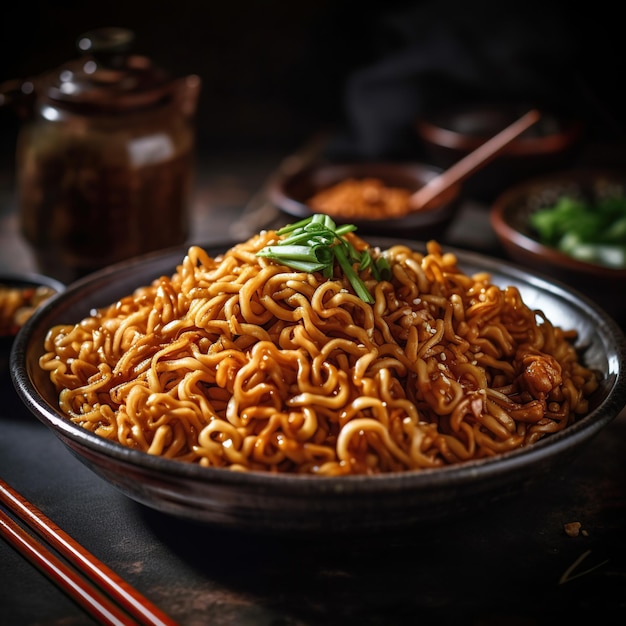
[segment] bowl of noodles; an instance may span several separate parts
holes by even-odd
[[[73,283],[65,292],[37,311],[17,335],[11,356],[12,379],[23,402],[89,468],[136,502],[172,515],[211,525],[256,532],[377,532],[459,516],[523,491],[538,480],[551,480],[626,405],[626,342],[618,326],[602,309],[572,289],[499,260],[430,243],[363,237],[339,230],[327,270],[308,271],[297,263],[283,264],[266,253],[285,241],[276,231],[264,231],[243,242],[175,249],[127,261]],[[366,261],[346,269],[344,262],[353,252]]]
[[[0,275],[0,373],[8,369],[9,357],[14,338],[21,327],[37,308],[54,295],[64,290],[65,285],[56,279],[35,273],[5,273]]]

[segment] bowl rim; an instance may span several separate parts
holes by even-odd
[[[426,112],[416,118],[415,127],[422,139],[439,148],[468,152],[474,150],[491,137],[486,134],[470,134],[440,125],[437,121],[438,117],[447,114],[452,117],[464,113],[476,113],[500,110],[506,110],[510,111],[514,108],[521,115],[522,107],[512,107],[511,103],[498,104],[490,103],[488,104],[468,106],[467,109],[459,106],[451,107],[442,111],[437,111],[433,114]],[[513,157],[538,156],[562,152],[573,146],[583,134],[585,126],[582,120],[571,115],[560,114],[540,107],[542,113],[559,119],[563,125],[560,131],[542,135],[522,134],[507,146],[503,152],[503,157]]]
[[[0,285],[11,286],[46,286],[55,290],[55,292],[60,293],[66,289],[67,285],[61,281],[55,278],[38,272],[32,271],[18,272],[20,271],[2,271],[0,274]]]
[[[142,451],[130,449],[92,433],[68,420],[39,393],[32,379],[27,356],[32,335],[45,330],[47,317],[56,307],[68,307],[85,290],[97,291],[98,282],[114,281],[121,271],[133,273],[156,261],[154,277],[162,274],[163,266],[174,269],[189,247],[185,246],[146,255],[105,268],[73,283],[61,294],[48,301],[33,314],[17,334],[10,356],[11,376],[16,391],[31,413],[67,444],[65,440],[120,463],[164,476],[233,487],[251,486],[270,489],[276,484],[293,495],[300,494],[304,484],[308,494],[341,496],[346,493],[370,497],[375,494],[417,489],[426,491],[454,485],[460,486],[499,475],[512,475],[557,453],[562,452],[592,437],[617,416],[626,404],[626,338],[617,323],[595,303],[570,287],[509,262],[449,246],[444,249],[457,254],[460,264],[476,264],[494,271],[506,271],[508,277],[559,296],[586,315],[594,317],[594,328],[612,339],[610,344],[616,355],[609,364],[614,368],[610,397],[605,398],[589,413],[563,430],[546,437],[526,448],[518,449],[492,457],[438,468],[401,471],[370,476],[356,475],[330,477],[289,474],[274,474],[260,471],[234,472],[226,468],[206,467],[150,455]],[[380,245],[403,242],[417,249],[425,247],[423,242],[390,238],[379,238]],[[229,244],[210,243],[203,247],[211,254]]]
[[[489,216],[492,227],[504,247],[514,247],[530,255],[543,258],[561,268],[580,273],[590,277],[599,277],[618,280],[626,280],[626,268],[615,268],[583,261],[570,256],[541,242],[530,235],[515,228],[507,218],[513,201],[524,198],[530,192],[543,186],[564,183],[585,183],[600,178],[616,179],[626,184],[626,175],[612,169],[588,168],[576,168],[530,178],[514,185],[500,194],[492,203]]]

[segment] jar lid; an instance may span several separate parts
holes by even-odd
[[[85,113],[108,112],[118,112],[151,106],[170,96],[173,82],[165,71],[157,67],[146,57],[130,54],[135,37],[132,31],[124,28],[110,27],[86,32],[77,39],[77,48],[82,56],[65,64],[56,70],[42,77],[39,94],[44,97],[67,108]]]

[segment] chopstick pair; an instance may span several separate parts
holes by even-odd
[[[0,507],[0,534],[11,545],[47,576],[102,625],[129,626],[133,624],[156,626],[177,626],[174,621],[57,526],[38,509],[0,478],[0,503],[25,523],[68,561],[62,560],[4,511]]]

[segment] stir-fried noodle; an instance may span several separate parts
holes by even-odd
[[[367,269],[359,274],[376,300],[372,306],[355,295],[339,269],[330,281],[318,273],[297,272],[255,254],[278,237],[274,231],[262,232],[213,259],[200,247],[191,247],[172,277],[162,277],[74,325],[51,328],[40,363],[59,391],[59,407],[73,422],[103,437],[151,454],[213,467],[324,475],[362,474],[432,468],[500,454],[533,443],[564,428],[588,410],[587,397],[597,386],[597,376],[582,364],[572,343],[576,333],[554,326],[541,312],[529,309],[514,286],[499,289],[486,274],[467,276],[457,265],[457,258],[432,241],[424,255],[399,244],[383,252],[393,270],[390,281],[376,281]],[[356,247],[367,245],[354,235],[348,235]]]

